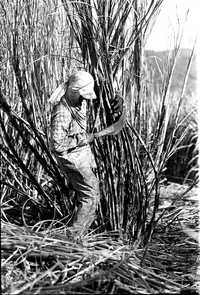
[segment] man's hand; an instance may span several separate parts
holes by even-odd
[[[87,134],[87,142],[90,143],[93,141],[95,137],[93,133],[89,134]]]
[[[122,96],[118,93],[117,92],[114,98],[111,102],[112,113],[113,115],[114,121],[117,121],[118,119],[121,115],[123,111],[123,100]]]
[[[93,141],[95,136],[93,135],[95,134],[90,133],[92,134],[87,134],[85,138],[80,138],[78,141],[78,145],[76,146],[81,147],[87,145],[87,144],[92,142]]]

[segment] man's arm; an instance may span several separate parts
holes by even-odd
[[[67,109],[62,103],[63,102],[60,102],[56,105],[55,105],[52,111],[51,120],[51,142],[53,151],[57,154],[61,155],[65,152],[66,152],[69,147],[69,142],[68,135],[69,125],[71,121],[71,115],[69,111]]]

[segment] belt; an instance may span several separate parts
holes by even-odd
[[[87,146],[85,145],[83,146],[78,147],[80,146],[78,146],[67,149],[64,153],[68,153],[67,154],[74,152],[75,150],[79,150],[77,149],[85,146]],[[59,152],[54,150],[55,151],[53,151],[55,155],[59,156],[63,156],[63,152]]]
[[[84,144],[80,146],[77,146],[67,149],[67,153],[70,153],[80,148],[88,145],[89,144]]]
[[[74,148],[69,148],[67,151],[67,153],[69,153],[77,149],[77,147],[72,147]]]

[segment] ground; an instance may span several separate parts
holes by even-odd
[[[142,294],[169,293],[196,294],[199,287],[198,258],[198,237],[197,230],[199,225],[198,192],[196,188],[186,192],[187,186],[171,183],[161,188],[161,203],[157,218],[163,212],[163,217],[159,220],[157,228],[147,249],[142,249],[135,244],[131,245],[120,238],[117,232],[86,236],[83,241],[74,242],[69,240],[64,233],[63,229],[46,233],[33,232],[15,225],[2,223],[2,294],[48,294],[67,294],[67,292],[75,292],[75,294]]]

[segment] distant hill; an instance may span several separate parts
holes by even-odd
[[[169,51],[157,51],[147,50],[149,51],[145,51],[145,59],[147,63],[148,69],[151,71],[153,80],[155,85],[161,85],[161,73],[165,73],[167,65],[167,60],[169,55]],[[172,80],[171,91],[176,93],[180,93],[183,84],[184,78],[184,76],[186,72],[188,62],[191,52],[191,50],[187,49],[182,49],[179,54],[176,65],[173,78]],[[196,84],[197,86],[197,75],[196,56],[194,56],[190,71],[186,88],[185,95],[190,96],[188,97],[195,96],[196,96],[197,89]]]

